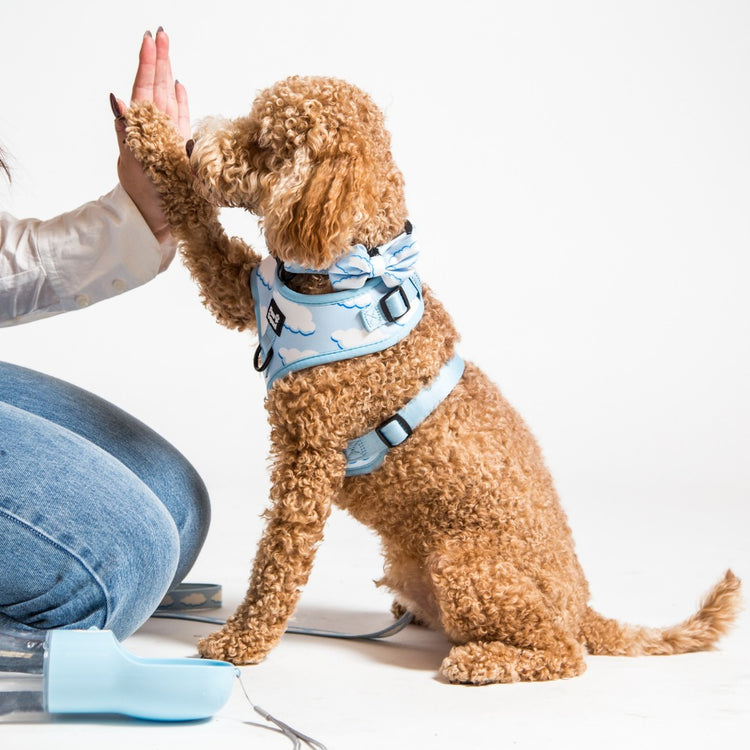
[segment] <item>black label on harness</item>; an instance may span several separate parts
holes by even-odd
[[[280,309],[273,298],[269,305],[266,317],[268,322],[272,329],[278,337],[280,335],[285,321],[285,316]]]

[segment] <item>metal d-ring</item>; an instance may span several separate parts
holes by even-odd
[[[267,357],[263,363],[259,363],[259,359],[262,353],[262,348],[260,344],[256,350],[254,355],[253,362],[254,368],[257,372],[261,372],[265,371],[268,367],[273,357],[274,353],[273,347],[269,352]]]

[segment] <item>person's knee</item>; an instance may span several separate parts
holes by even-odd
[[[117,638],[124,638],[136,630],[156,609],[174,580],[180,560],[180,538],[174,522],[167,512],[160,507],[150,508],[149,512],[126,530],[126,540],[118,543],[120,554],[107,576],[108,611],[104,627],[113,630]]]
[[[179,461],[173,461],[165,471],[162,478],[163,484],[157,494],[174,521],[179,536],[180,548],[180,558],[173,584],[181,582],[195,562],[207,536],[211,517],[211,510],[209,494],[205,484],[195,468],[185,459],[181,457]]]
[[[173,580],[180,556],[180,541],[172,519],[159,505],[143,506],[141,514],[125,529],[109,528],[111,538],[97,550],[90,548],[74,553],[69,547],[40,533],[28,524],[11,518],[13,527],[6,536],[6,547],[0,557],[7,561],[24,559],[24,568],[11,575],[12,566],[7,564],[4,579],[0,584],[0,621],[40,630],[63,628],[86,629],[92,627],[111,629],[120,640],[133,633],[156,609]],[[8,517],[1,519],[7,526]]]
[[[183,557],[189,557],[191,566],[195,560],[205,540],[209,528],[211,516],[211,510],[209,494],[205,484],[193,466],[189,465],[185,468],[184,483],[188,509],[186,513],[186,521],[182,528],[178,528],[183,548]]]
[[[0,585],[0,619],[25,627],[41,630],[60,628],[74,628],[103,627],[107,618],[109,607],[107,591],[101,579],[80,557],[51,537],[24,520],[0,510],[0,527],[3,531],[4,543],[0,556],[0,567],[4,572]]]
[[[151,614],[174,578],[181,559],[181,542],[176,520],[157,494],[132,470],[114,456],[76,434],[40,416],[0,403],[8,455],[0,463],[0,481],[11,490],[0,495],[0,614],[36,628],[93,626],[111,628],[120,636],[133,631]]]

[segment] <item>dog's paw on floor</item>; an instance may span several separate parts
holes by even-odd
[[[480,685],[495,683],[510,683],[522,681],[543,681],[578,676],[586,670],[586,666],[582,648],[570,649],[560,652],[530,649],[520,649],[497,641],[487,642],[474,641],[465,644],[454,646],[441,665],[440,673],[451,683]]]
[[[244,665],[257,664],[264,660],[273,645],[266,645],[254,641],[246,631],[241,632],[221,630],[200,640],[198,644],[198,652],[204,658],[229,662],[236,665]]]

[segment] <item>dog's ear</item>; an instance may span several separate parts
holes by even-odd
[[[297,150],[293,161],[279,176],[263,218],[264,230],[269,248],[283,260],[290,260],[312,268],[326,268],[345,252],[354,239],[357,225],[362,223],[375,209],[376,204],[372,179],[376,171],[367,165],[365,157],[360,153],[350,153],[313,159],[304,147]]]

